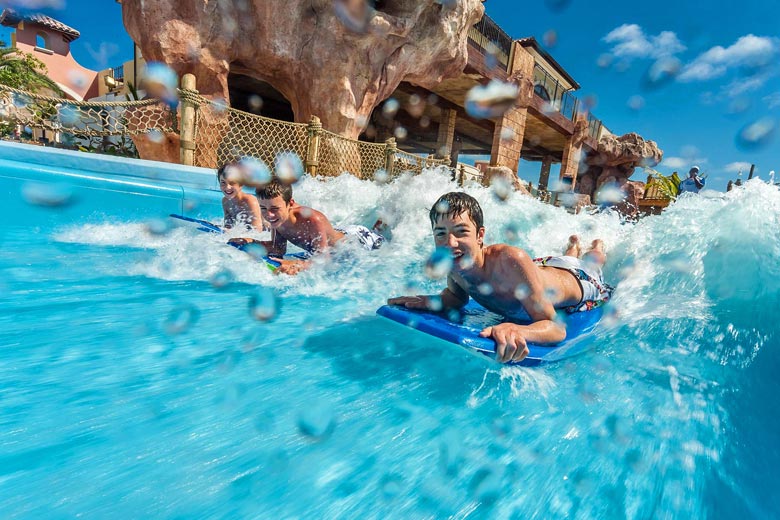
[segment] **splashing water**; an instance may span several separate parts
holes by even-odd
[[[428,278],[423,269],[434,248],[428,212],[441,193],[458,189],[445,171],[428,170],[417,176],[404,175],[385,184],[348,177],[317,179],[305,176],[294,186],[296,200],[322,211],[335,224],[372,224],[380,211],[394,238],[377,252],[351,251],[346,263],[323,262],[295,277],[275,276],[245,253],[225,245],[226,237],[177,226],[161,236],[147,233],[144,219],[69,216],[79,203],[57,212],[23,204],[4,207],[3,255],[5,319],[0,334],[4,346],[0,373],[4,483],[0,501],[3,510],[49,512],[70,505],[98,516],[115,516],[121,503],[145,516],[198,516],[183,503],[222,516],[334,516],[333,504],[355,516],[444,517],[536,515],[602,517],[616,510],[637,517],[718,517],[735,511],[747,517],[769,517],[778,510],[775,438],[780,426],[771,396],[777,395],[780,282],[780,190],[756,179],[724,195],[682,198],[661,214],[626,225],[612,212],[574,215],[521,195],[498,201],[490,188],[467,186],[483,207],[487,244],[503,240],[507,231],[532,257],[559,253],[572,233],[585,244],[602,237],[607,245],[606,280],[617,287],[608,318],[589,338],[591,349],[569,360],[535,369],[504,368],[373,316],[388,296],[440,291],[445,282]],[[233,281],[221,288],[211,284],[227,268]],[[274,318],[260,322],[251,314],[259,305],[264,315]]]

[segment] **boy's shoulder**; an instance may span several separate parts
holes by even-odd
[[[505,244],[495,244],[485,247],[485,257],[487,262],[498,262],[502,263],[509,262],[515,263],[530,260],[530,257],[526,251],[518,247]]]

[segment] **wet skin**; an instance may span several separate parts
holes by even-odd
[[[566,338],[565,329],[554,320],[556,307],[564,307],[578,303],[582,297],[581,287],[572,273],[559,269],[537,266],[526,252],[521,249],[502,244],[484,246],[484,227],[478,229],[465,212],[455,216],[442,215],[437,221],[433,230],[435,245],[451,250],[454,261],[453,268],[447,279],[447,288],[439,295],[443,308],[462,308],[472,298],[488,309],[510,319],[528,315],[531,324],[504,323],[484,329],[479,335],[492,338],[496,344],[497,359],[501,362],[520,361],[528,355],[527,342],[540,343],[557,343]],[[421,296],[391,298],[388,303],[414,309],[432,309],[431,296]],[[478,288],[489,285],[493,292],[486,294]]]

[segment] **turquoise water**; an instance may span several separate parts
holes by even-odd
[[[739,191],[683,199],[662,215],[623,225],[615,215],[574,215],[517,195],[502,203],[486,188],[469,189],[484,205],[488,242],[509,240],[537,255],[558,252],[570,233],[604,238],[611,253],[605,274],[617,287],[612,316],[593,335],[591,348],[576,358],[538,368],[506,368],[376,317],[373,312],[390,295],[434,290],[440,283],[426,279],[421,268],[433,248],[426,212],[438,195],[455,188],[444,173],[428,172],[383,186],[347,177],[324,180],[305,178],[295,188],[298,201],[322,209],[334,222],[370,224],[378,215],[391,225],[394,240],[379,252],[352,254],[348,265],[320,265],[298,277],[276,277],[215,237],[187,227],[167,227],[165,216],[74,196],[67,206],[45,207],[25,202],[16,183],[7,183],[0,237],[0,505],[3,518],[549,518],[735,518],[771,518],[780,515],[777,394],[780,245],[780,191],[755,180]],[[271,309],[277,314],[271,322],[255,319]],[[216,205],[200,210],[218,219]]]

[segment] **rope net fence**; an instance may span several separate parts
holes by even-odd
[[[156,144],[167,137],[183,137],[183,105],[194,107],[192,142],[181,139],[181,147],[192,150],[192,164],[199,167],[216,168],[227,162],[249,157],[262,161],[272,168],[279,153],[294,153],[300,158],[307,172],[314,175],[335,176],[347,172],[361,179],[394,178],[405,172],[420,174],[425,167],[449,166],[449,159],[424,158],[398,149],[393,139],[381,144],[350,139],[324,129],[316,117],[309,124],[281,121],[231,108],[226,103],[205,98],[193,90],[179,89],[180,104],[175,109],[158,99],[114,101],[77,101],[38,94],[0,85],[0,137],[32,129],[31,139],[41,141],[45,144],[53,141],[66,147],[139,157],[133,140],[144,139]]]

